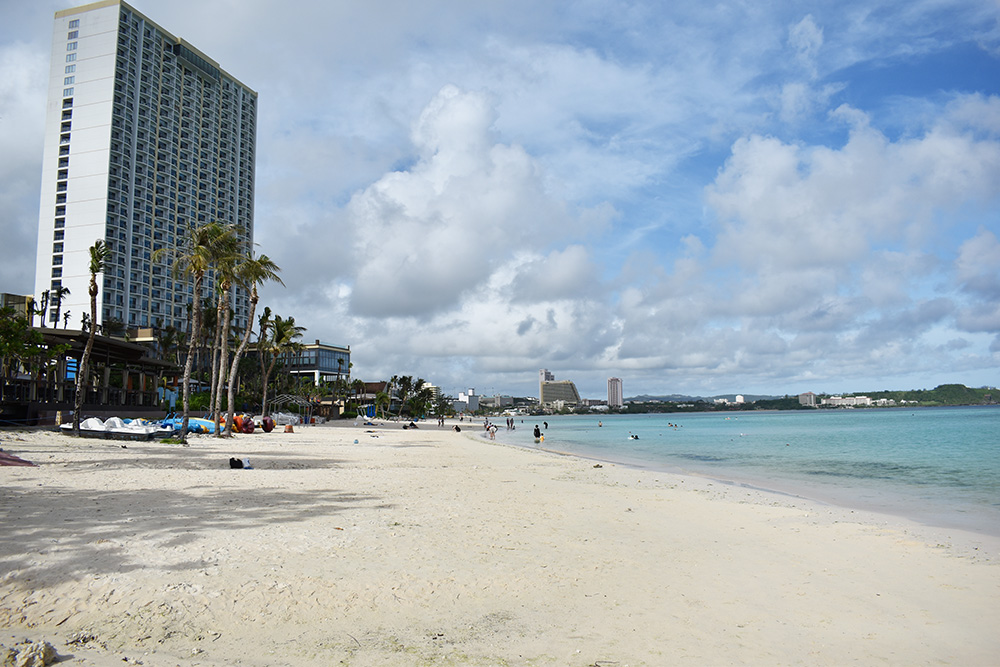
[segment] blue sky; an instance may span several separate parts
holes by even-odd
[[[260,94],[255,240],[282,267],[286,288],[266,288],[262,303],[308,327],[307,338],[351,345],[355,374],[367,380],[409,373],[456,392],[536,394],[539,367],[576,382],[585,396],[603,397],[608,376],[623,377],[625,394],[797,393],[932,387],[943,382],[996,385],[1000,361],[1000,6],[996,2],[684,3],[636,2],[298,2],[292,12],[263,1],[184,0],[135,0],[132,6],[205,52]],[[29,293],[32,287],[45,87],[53,12],[78,3],[0,0],[0,220],[7,241],[0,250],[0,290]]]

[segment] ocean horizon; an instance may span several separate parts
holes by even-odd
[[[716,481],[783,493],[853,509],[897,515],[929,525],[1000,536],[1000,406],[965,406],[960,407],[763,411],[621,415],[579,415],[515,418],[515,430],[499,429],[497,440],[508,444],[569,454],[617,464],[710,478]],[[544,441],[536,445],[531,432],[537,423],[544,433]]]

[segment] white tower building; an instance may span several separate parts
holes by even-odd
[[[193,289],[187,281],[174,279],[167,263],[152,263],[151,254],[160,247],[176,247],[191,227],[214,221],[235,226],[246,251],[252,245],[257,94],[221,69],[215,61],[119,0],[105,0],[55,13],[44,145],[35,287],[37,300],[46,289],[69,288],[61,311],[71,310],[75,329],[89,310],[89,247],[102,238],[112,252],[99,286],[98,321],[119,320],[127,327],[165,326],[186,327]],[[250,302],[245,290],[236,289],[233,308],[238,327],[246,323]],[[213,276],[206,277],[205,294],[211,295]],[[55,315],[54,307],[46,316],[50,322]]]
[[[623,406],[623,388],[622,379],[615,377],[608,378],[608,406],[614,408]]]

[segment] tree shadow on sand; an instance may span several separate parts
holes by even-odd
[[[150,541],[163,549],[163,560],[153,565],[156,569],[181,571],[204,568],[212,563],[201,561],[170,562],[171,549],[201,538],[207,531],[245,531],[250,535],[268,525],[303,522],[321,517],[335,517],[353,510],[392,508],[375,496],[343,490],[315,488],[299,491],[270,488],[232,487],[220,488],[205,485],[180,490],[148,489],[83,489],[52,486],[0,488],[0,525],[4,526],[0,546],[0,572],[10,574],[0,581],[0,600],[7,585],[25,590],[79,580],[86,576],[127,572],[152,566],[129,555],[128,544]],[[232,470],[233,475],[249,475],[256,471]]]

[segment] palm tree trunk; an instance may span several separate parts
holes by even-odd
[[[221,419],[221,400],[222,388],[225,382],[225,368],[228,363],[228,301],[225,289],[220,293],[217,311],[217,335],[216,340],[218,352],[217,360],[213,357],[212,399],[211,397],[212,417],[215,426],[216,437],[221,437],[220,423]]]
[[[183,417],[181,431],[181,441],[187,444],[187,435],[190,417],[190,383],[195,349],[199,342],[201,322],[200,298],[202,278],[199,274],[195,279],[194,290],[194,306],[192,316],[192,330],[188,353],[185,365],[183,380]]]
[[[228,348],[229,338],[229,304],[227,299],[222,311],[224,321],[221,326],[221,348],[219,364],[219,369],[218,388],[216,398],[215,407],[216,433],[217,437],[221,437],[220,422],[228,428],[223,419],[221,408],[222,391],[227,378],[226,372],[229,361],[229,352]]]
[[[80,361],[77,371],[76,393],[74,399],[73,431],[75,436],[79,436],[80,426],[80,415],[86,390],[86,381],[87,369],[96,333],[96,324],[91,325],[85,349]],[[89,292],[91,303],[91,322],[96,323],[96,319],[98,288],[95,276],[92,274]]]
[[[262,416],[266,416],[269,414],[268,409],[268,393],[269,379],[275,365],[277,358],[277,354],[273,354],[271,361],[264,376],[263,383],[262,415]]]
[[[253,326],[255,311],[259,299],[256,287],[255,285],[252,290],[250,303],[251,307],[247,322],[247,325],[239,346],[234,356],[229,374],[227,405],[228,410],[227,421],[226,434],[231,436],[234,422],[235,402],[235,390],[238,364],[248,345]]]

